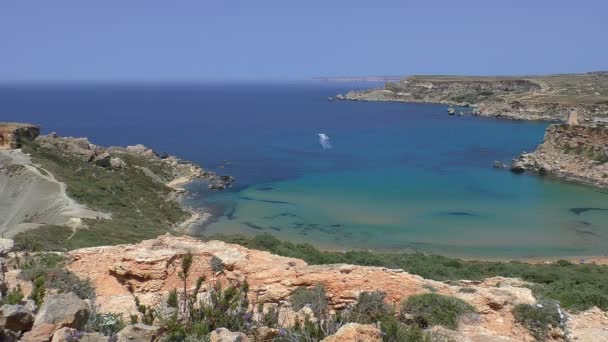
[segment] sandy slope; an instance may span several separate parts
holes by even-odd
[[[28,156],[19,150],[0,150],[0,233],[7,237],[11,237],[22,231],[33,228],[41,224],[69,225],[75,229],[82,226],[81,218],[93,218],[111,219],[110,215],[89,209],[68,197],[65,190],[65,184],[56,180],[49,172],[33,164]]]

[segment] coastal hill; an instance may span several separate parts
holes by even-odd
[[[338,99],[370,101],[387,101],[440,103],[458,106],[473,106],[475,115],[525,120],[537,120],[564,121],[572,110],[579,112],[581,122],[608,122],[608,73],[596,72],[597,73],[536,76],[459,76],[421,75],[408,77],[395,82],[387,82],[383,88],[364,91],[350,92],[345,95],[338,95]]]

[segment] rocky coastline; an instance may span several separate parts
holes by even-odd
[[[335,99],[342,100],[407,102],[412,103],[433,103],[467,107],[472,107],[474,115],[520,120],[564,121],[572,110],[579,112],[581,123],[608,123],[608,75],[594,73],[585,74],[512,77],[460,76],[411,76],[396,82],[387,82],[384,88],[361,91],[351,91],[344,95],[338,94]]]
[[[8,203],[22,203],[18,209],[9,204],[5,209],[9,211],[0,222],[0,233],[11,236],[46,225],[65,226],[76,232],[100,221],[122,220],[120,216],[113,215],[113,209],[99,208],[95,202],[104,202],[102,197],[82,202],[72,196],[87,197],[87,184],[81,182],[92,175],[94,180],[104,184],[97,185],[109,196],[116,196],[111,187],[121,186],[115,182],[131,182],[135,191],[142,190],[141,197],[158,196],[159,203],[166,202],[177,203],[186,214],[182,215],[177,208],[167,211],[164,221],[175,230],[184,233],[190,233],[192,227],[209,219],[211,215],[204,210],[191,208],[184,205],[185,185],[197,179],[208,183],[211,190],[222,190],[231,186],[235,179],[230,176],[218,175],[193,163],[165,153],[160,154],[142,144],[125,147],[104,147],[93,144],[86,138],[62,137],[54,133],[39,135],[40,127],[27,124],[0,123],[4,144],[0,148],[0,180],[7,190],[0,199]],[[128,204],[141,214],[141,205],[132,202]],[[71,193],[75,187],[81,187],[78,194]],[[21,186],[19,193],[10,191],[17,186]],[[136,201],[138,194],[130,194]],[[74,176],[83,172],[82,177]],[[26,189],[20,184],[28,184]],[[94,174],[102,175],[103,180]]]
[[[546,132],[544,141],[535,152],[523,154],[514,159],[510,169],[517,174],[528,171],[602,188],[608,187],[608,149],[608,137],[605,126],[608,122],[608,75],[601,73],[514,77],[439,76],[412,76],[396,82],[387,82],[384,88],[350,92],[345,95],[336,95],[337,100],[402,102],[411,103],[432,103],[472,108],[472,115],[518,120],[539,120],[559,123],[569,121],[566,125],[557,124],[549,126]],[[497,161],[493,166],[498,168],[509,167]],[[449,115],[454,115],[456,110],[450,106],[448,110]]]

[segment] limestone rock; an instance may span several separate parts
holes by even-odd
[[[112,166],[111,163],[111,157],[109,153],[105,152],[100,155],[96,157],[95,156],[94,163],[98,166],[106,168],[110,168]]]
[[[238,332],[232,332],[225,328],[219,328],[211,332],[210,337],[210,342],[249,342],[250,340],[244,333]]]
[[[117,334],[118,338],[117,342],[152,342],[157,336],[159,332],[157,327],[147,325],[143,324],[132,324],[134,325],[129,325],[124,328]]]
[[[262,326],[262,327],[255,328],[253,332],[254,340],[257,342],[269,342],[274,340],[274,338],[278,336],[279,332],[279,330],[274,328],[270,328],[266,326]]]
[[[340,328],[334,335],[329,336],[322,340],[322,342],[378,342],[382,341],[382,333],[379,329],[372,325],[364,325],[356,323],[348,323]]]
[[[29,330],[32,328],[34,321],[34,316],[32,312],[25,307],[21,305],[9,305],[7,304],[0,307],[0,327],[10,330],[14,332],[24,332]]]
[[[65,327],[55,332],[51,341],[52,342],[72,342],[76,341],[81,342],[108,342],[111,340],[109,338],[99,333],[84,333],[72,328]]]
[[[54,333],[58,330],[64,327],[68,327],[82,330],[86,324],[89,316],[89,306],[87,302],[78,298],[74,293],[66,293],[64,294],[51,294],[46,297],[42,306],[36,316],[32,330],[24,334],[23,341],[49,341]]]
[[[12,149],[19,148],[23,141],[30,141],[35,139],[40,133],[40,127],[33,125],[21,123],[12,123],[0,122],[0,148],[8,148]]]
[[[513,173],[522,173],[526,170],[523,162],[519,160],[515,161],[514,161],[511,166],[510,169]]]
[[[122,159],[118,158],[111,158],[110,161],[110,166],[111,168],[116,170],[120,169],[125,168],[126,164],[125,163]]]
[[[14,241],[11,239],[0,238],[0,256],[4,256],[12,249],[14,245]]]

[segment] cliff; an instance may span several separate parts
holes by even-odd
[[[314,316],[314,306],[304,306],[301,310],[293,307],[295,293],[303,288],[312,288],[321,284],[325,287],[322,302],[326,301],[331,315],[347,310],[362,300],[361,293],[384,293],[383,301],[391,307],[406,311],[400,302],[424,294],[439,295],[465,303],[473,310],[451,327],[426,326],[427,331],[449,337],[448,341],[533,341],[539,333],[529,330],[531,326],[515,316],[519,307],[543,308],[544,303],[534,296],[530,289],[533,285],[517,279],[496,277],[478,281],[463,281],[442,282],[425,279],[398,269],[340,264],[330,265],[309,265],[302,260],[280,256],[218,241],[202,241],[187,237],[164,235],[152,240],[147,240],[136,244],[87,248],[72,251],[67,254],[66,268],[81,279],[88,279],[95,291],[94,303],[98,306],[97,313],[120,313],[125,317],[143,315],[142,308],[149,306],[173,315],[168,303],[171,291],[184,288],[181,273],[186,254],[193,255],[186,286],[189,292],[197,288],[197,278],[205,279],[197,293],[198,301],[214,300],[213,294],[222,283],[225,288],[230,285],[248,284],[246,288],[249,308],[264,308],[264,312],[278,312],[277,324],[287,329],[297,322],[305,312],[314,323],[323,318]],[[535,326],[546,332],[545,336],[548,341],[576,340],[581,341],[608,341],[608,315],[595,307],[583,312],[568,312],[556,306],[545,313],[557,319],[555,327]],[[14,288],[19,281],[14,270],[10,272],[8,288]],[[241,329],[251,329],[246,326],[256,326],[256,320],[262,320],[262,324],[269,324],[263,316],[254,316],[253,320]],[[416,320],[401,312],[397,317],[414,325]],[[425,310],[431,312],[438,309],[428,305]],[[277,335],[273,326],[278,341],[290,341]],[[378,325],[386,336],[385,325]],[[350,341],[346,338],[330,341]],[[344,331],[337,336],[348,334]]]
[[[600,187],[608,187],[608,127],[598,126],[599,127],[562,124],[549,126],[544,137],[544,141],[533,153],[521,155],[517,161],[523,168],[544,174],[551,174],[559,177]]]
[[[336,98],[347,100],[439,103],[460,106],[472,106],[476,115],[511,119],[530,120],[564,121],[571,110],[579,111],[582,122],[608,122],[608,75],[595,73],[590,74],[511,77],[423,76],[412,76],[396,82],[387,82],[384,88],[357,92],[350,92]]]
[[[37,137],[40,133],[40,127],[35,125],[20,123],[14,123],[0,122],[0,149],[5,148],[9,148],[11,149],[20,147],[21,143],[25,141],[31,141]]]

